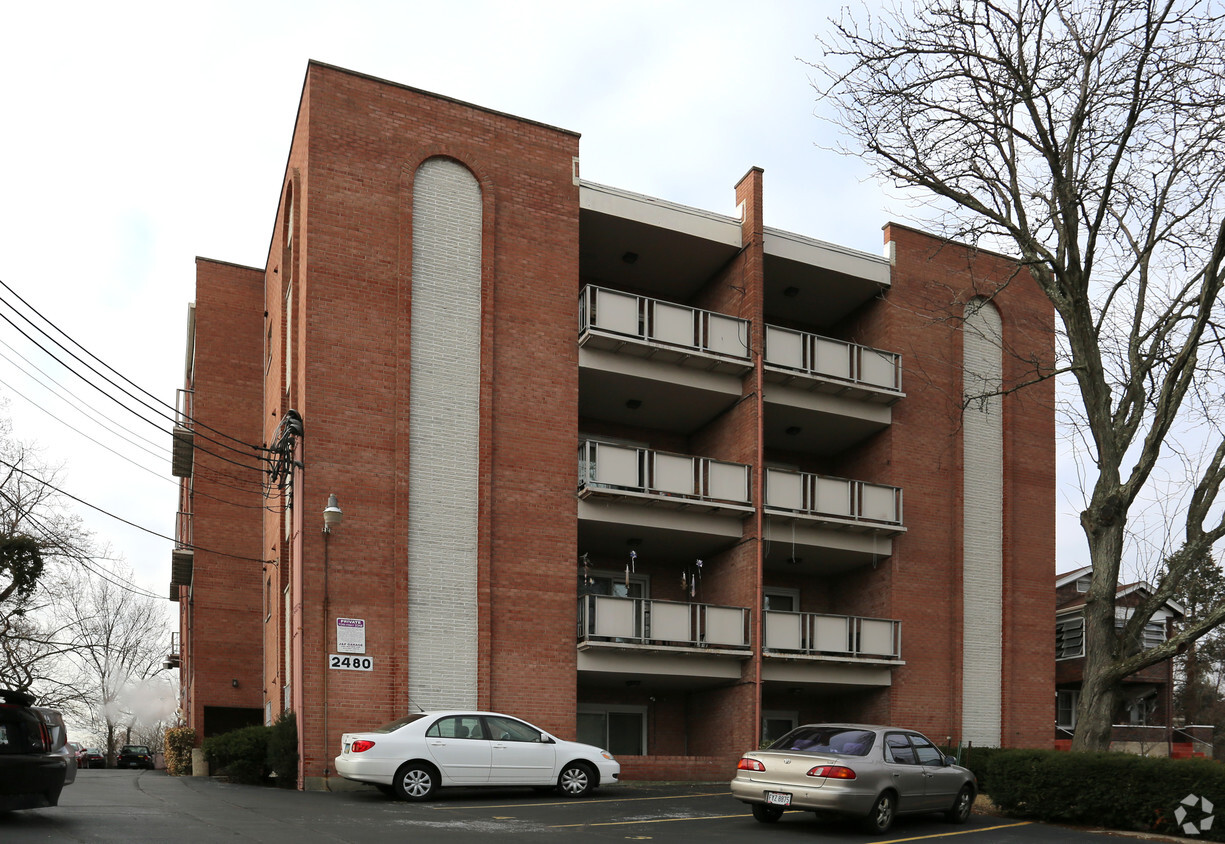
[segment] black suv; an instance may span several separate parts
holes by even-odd
[[[124,745],[119,752],[116,763],[116,768],[144,768],[151,769],[155,767],[154,758],[148,747],[141,745]]]
[[[55,710],[33,706],[33,697],[23,692],[0,689],[0,811],[57,806],[62,788],[76,779],[76,757],[67,746],[66,730],[61,714]]]

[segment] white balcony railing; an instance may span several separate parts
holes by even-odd
[[[827,380],[901,395],[901,355],[805,332],[775,326],[766,325],[765,363],[767,367]]]
[[[743,507],[751,503],[750,466],[707,458],[673,454],[649,449],[588,440],[579,444],[579,492],[598,490],[620,491],[665,500],[684,500]]]
[[[580,334],[594,332],[663,347],[720,358],[726,358],[748,365],[750,361],[749,348],[749,322],[743,319],[641,296],[589,285],[580,293]]]
[[[765,626],[763,645],[766,652],[854,658],[901,659],[901,622],[896,620],[806,613],[768,611],[764,615]]]
[[[784,510],[849,525],[856,524],[902,526],[902,490],[894,487],[769,467],[766,471],[765,508],[773,510]]]
[[[701,647],[727,649],[748,649],[750,645],[750,612],[747,608],[597,595],[586,595],[579,598],[578,638],[580,642],[606,642],[644,646]]]

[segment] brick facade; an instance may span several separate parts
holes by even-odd
[[[269,446],[293,445],[264,511],[222,516],[201,504],[204,474],[194,477],[197,531],[227,532],[253,561],[199,565],[183,598],[184,693],[204,705],[230,705],[226,684],[237,677],[243,706],[298,715],[303,788],[325,783],[343,731],[371,728],[413,708],[461,705],[511,712],[569,739],[598,730],[635,752],[622,756],[627,777],[723,778],[741,751],[759,743],[763,713],[906,723],[941,739],[963,737],[963,626],[962,336],[946,309],[989,295],[1002,318],[1004,383],[1024,379],[1024,361],[1051,362],[1054,316],[1034,286],[1014,282],[1011,262],[892,224],[884,230],[891,263],[766,228],[762,170],[751,168],[734,190],[743,215],[735,221],[579,182],[577,134],[313,62],[308,68],[266,267],[260,272],[202,262],[197,282],[196,400],[227,403],[218,424]],[[1052,387],[1042,384],[1000,399],[999,604],[999,741],[1010,746],[1050,746],[1054,448]],[[744,362],[613,338],[575,342],[581,304],[596,285],[644,308],[644,332],[690,310],[743,319]],[[904,390],[838,389],[808,375],[798,390],[768,366],[767,325],[901,355]],[[576,479],[576,449],[586,437],[607,443],[609,456],[638,449],[641,471],[695,457],[695,485],[745,469],[744,501],[696,501],[654,488],[636,494]],[[769,509],[768,466],[903,490],[904,526]],[[727,628],[702,627],[688,643],[575,633],[584,560],[613,599],[623,592],[649,626],[680,604],[707,625],[745,613],[746,640],[710,646]],[[862,657],[855,632],[844,650],[784,653],[764,647],[762,607],[770,595],[804,623],[891,624],[903,631],[900,656]],[[337,617],[363,619],[372,671],[328,670]],[[423,175],[442,162],[470,203],[420,195]],[[472,235],[480,251],[452,277],[455,235]],[[320,514],[331,493],[337,495],[345,520],[325,535]],[[225,639],[225,667],[206,661],[203,643]],[[212,377],[211,349],[228,351],[233,367]],[[447,304],[455,284],[473,293],[462,313]],[[301,414],[302,435],[284,438],[289,410]],[[231,609],[213,594],[222,582],[240,604]],[[846,442],[837,449],[811,437],[815,429]],[[797,529],[808,551],[783,553]]]

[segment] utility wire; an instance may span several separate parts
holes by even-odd
[[[191,550],[197,550],[216,555],[239,560],[263,563],[272,562],[267,560],[228,553],[205,548],[194,544],[183,544],[173,537],[163,535],[143,526],[130,521],[75,496],[61,489],[25,470],[0,458],[0,466],[4,466],[24,476],[29,478],[53,491],[115,520],[148,534],[177,544]]]
[[[6,300],[0,299],[17,316],[97,376],[151,412],[173,423],[177,424],[177,409],[153,396],[132,382],[82,346],[30,305],[1,279],[0,284],[41,319],[76,346],[103,366],[163,406],[171,409],[176,415],[170,415],[136,395],[103,373],[63,344]],[[0,318],[7,322],[18,332],[58,363],[104,395],[150,424],[157,424],[128,407],[67,364],[54,353],[42,345],[6,315],[0,313]],[[202,437],[222,447],[246,456],[251,456],[250,451],[264,451],[264,447],[252,445],[193,419],[193,423],[246,447],[246,451],[201,434]]]
[[[118,432],[121,430],[146,443],[153,448],[159,449],[168,456],[171,451],[170,447],[156,442],[140,434],[108,416],[92,405],[77,396],[61,384],[52,376],[40,368],[5,341],[0,340],[0,344],[50,383],[50,385],[2,353],[0,357],[12,364],[16,369],[78,411],[83,413],[87,410],[114,426],[102,425],[119,437],[136,447],[151,453],[149,449],[145,448]]]
[[[41,313],[0,278],[0,286],[9,291],[15,298],[63,337],[90,357],[97,361],[108,370],[156,402],[169,408],[177,414],[178,410],[138,385],[116,370],[100,358],[95,355],[74,339]],[[192,419],[195,423],[249,449],[257,451],[263,450],[263,446],[256,446]],[[81,360],[74,354],[40,328],[38,330],[74,357]],[[37,328],[32,321],[23,316],[22,318],[31,325]],[[85,365],[97,373],[87,362],[81,361]],[[11,304],[7,303],[11,309]]]
[[[169,483],[179,485],[176,480],[144,465],[117,451],[61,419],[32,400],[0,378],[0,385],[24,400],[31,406],[118,458],[145,472]],[[226,483],[223,479],[232,480],[238,483],[261,484],[260,494],[265,498],[270,497],[263,489],[262,482],[228,476],[205,467],[197,466],[196,469],[205,473],[212,472],[213,477],[209,478],[210,482],[243,493],[253,493],[254,489],[241,487]],[[200,491],[193,490],[193,493],[239,508],[267,510],[269,512],[282,512],[279,508],[262,505],[241,504]],[[169,456],[153,454],[154,457],[168,462]]]

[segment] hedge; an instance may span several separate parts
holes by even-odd
[[[1194,833],[1200,840],[1225,841],[1225,823],[1202,829],[1199,824],[1213,812],[1211,807],[1225,792],[1225,767],[1211,760],[1149,757],[1123,753],[1075,753],[1046,750],[1000,750],[983,756],[982,789],[1002,812],[1010,816],[1048,822],[1105,827],[1111,829],[1186,835],[1183,824],[1196,824]]]
[[[192,774],[192,750],[195,744],[195,731],[188,727],[176,727],[165,730],[164,755],[167,772],[174,776],[184,776]]]
[[[250,726],[205,739],[203,743],[204,752],[209,757],[213,774],[226,777],[232,782],[244,784],[261,784],[274,775],[278,786],[290,788],[296,787],[298,762],[296,721],[293,712],[283,712],[273,726]]]

